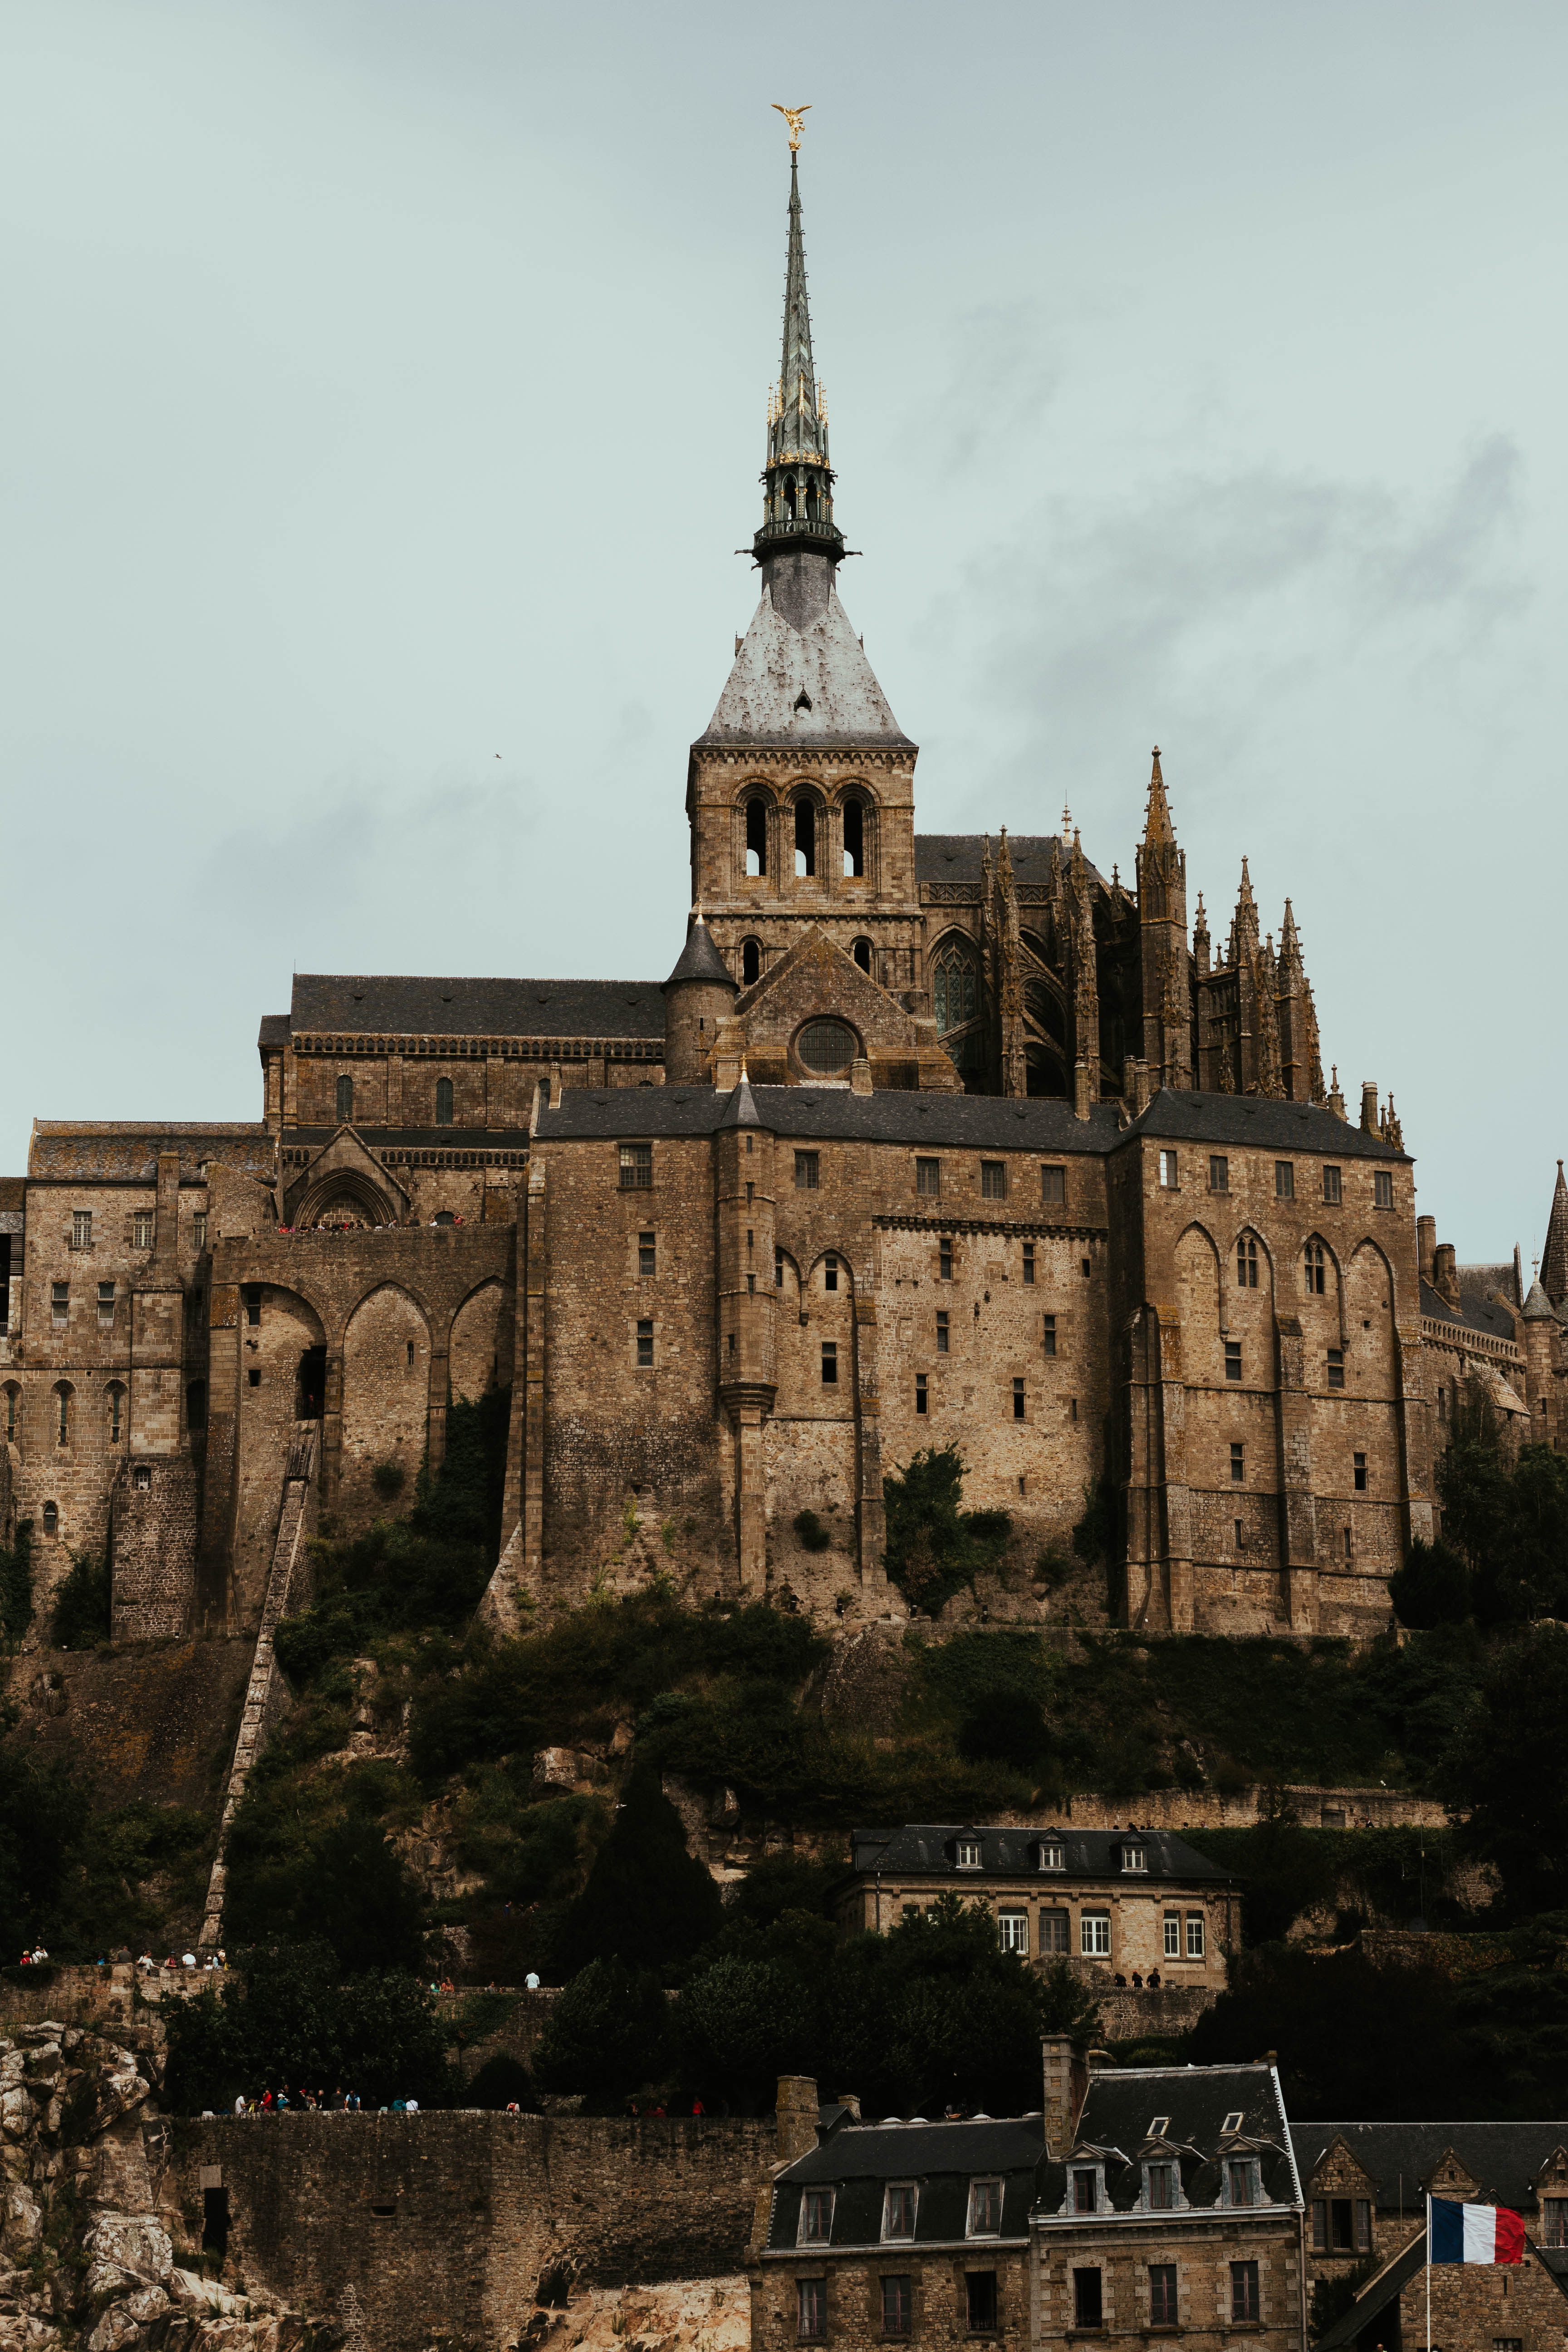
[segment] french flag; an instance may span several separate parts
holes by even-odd
[[[1428,2199],[1430,2263],[1520,2263],[1524,2258],[1524,2225],[1519,2213],[1499,2207]]]

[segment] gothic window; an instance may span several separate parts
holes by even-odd
[[[58,1505],[50,1499],[45,1503],[43,1510],[43,1523],[45,1535],[53,1538],[58,1534],[59,1519]]]
[[[1258,1244],[1255,1237],[1245,1235],[1238,1239],[1237,1249],[1237,1284],[1238,1287],[1258,1288]]]
[[[115,1382],[110,1384],[108,1391],[109,1414],[109,1437],[111,1444],[119,1444],[122,1432],[122,1415],[125,1391],[121,1383]]]
[[[454,1098],[453,1083],[449,1077],[442,1077],[437,1081],[435,1114],[437,1126],[449,1126],[453,1123],[454,1110]]]
[[[745,845],[746,872],[750,875],[765,876],[767,872],[767,803],[762,797],[752,796],[745,805]]]
[[[791,520],[797,518],[797,494],[796,486],[794,476],[785,478],[784,488],[784,500],[786,515]]]
[[[1320,1240],[1312,1240],[1306,1244],[1304,1253],[1305,1286],[1309,1295],[1324,1295],[1326,1288],[1326,1269],[1324,1247]]]
[[[973,1020],[979,1010],[979,983],[975,962],[968,949],[956,940],[951,940],[939,951],[933,965],[935,1012],[939,1037],[944,1037]]]
[[[760,976],[761,967],[761,944],[755,938],[748,938],[742,942],[742,984],[749,986],[754,983]]]
[[[5,1439],[7,1443],[16,1443],[17,1438],[20,1395],[19,1387],[14,1383],[8,1383],[5,1391]]]
[[[57,1443],[63,1447],[71,1442],[71,1412],[74,1392],[70,1383],[63,1381],[58,1384],[54,1391],[57,1406]]]
[[[802,798],[795,805],[795,872],[797,878],[813,877],[816,872],[816,812],[815,804],[809,798]]]
[[[843,870],[846,877],[863,877],[866,870],[865,851],[865,806],[858,798],[850,798],[843,803]]]
[[[336,1117],[340,1124],[351,1121],[353,1115],[353,1081],[352,1076],[344,1075],[337,1077],[335,1089]]]
[[[873,971],[873,943],[869,939],[862,938],[854,940],[851,950],[852,958],[858,969],[869,976]]]

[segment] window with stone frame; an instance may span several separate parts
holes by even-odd
[[[913,2305],[913,2282],[910,2274],[882,2274],[880,2281],[883,2335],[889,2337],[906,2337],[912,2333]]]
[[[915,2233],[918,2202],[918,2189],[913,2182],[886,2184],[881,2235],[884,2241],[912,2240]]]
[[[623,1190],[652,1189],[653,1152],[651,1143],[623,1143],[618,1146],[619,1188]]]
[[[1568,2196],[1546,2196],[1542,2199],[1543,2242],[1549,2248],[1563,2248],[1568,2245]]]
[[[1259,2201],[1258,2160],[1252,2158],[1229,2158],[1226,2165],[1226,2201],[1231,2206],[1250,2206]]]
[[[1249,2325],[1258,2323],[1260,2314],[1259,2293],[1259,2266],[1257,2261],[1239,2261],[1230,2263],[1231,2299],[1231,2321],[1233,2325]]]
[[[1239,1382],[1243,1377],[1242,1345],[1240,1341],[1226,1340],[1224,1344],[1225,1368],[1227,1381]]]
[[[1275,1162],[1276,1197],[1286,1202],[1295,1198],[1294,1171],[1293,1163],[1286,1160]]]
[[[138,1249],[152,1249],[154,1245],[155,1223],[153,1211],[139,1211],[134,1213],[132,1223],[132,1245]]]
[[[636,1334],[636,1360],[638,1368],[651,1368],[654,1363],[654,1328],[652,1319],[637,1319]]]
[[[639,1232],[638,1240],[638,1277],[651,1277],[657,1275],[657,1236],[653,1231]]]
[[[1099,2267],[1075,2267],[1073,2273],[1074,2325],[1079,2328],[1100,2328],[1103,2323],[1102,2273]]]
[[[797,2279],[797,2339],[803,2341],[821,2341],[826,2335],[826,2279]]]
[[[454,1119],[454,1094],[453,1082],[449,1077],[442,1076],[437,1079],[435,1091],[435,1123],[438,1126],[451,1126]]]
[[[944,1041],[976,1020],[979,1011],[980,987],[978,965],[972,950],[959,940],[950,939],[940,947],[932,965],[932,994],[938,1037]]]
[[[1042,1205],[1050,1206],[1066,1205],[1066,1170],[1064,1165],[1043,1164],[1040,1171]]]
[[[1386,1171],[1374,1171],[1373,1181],[1373,1204],[1375,1208],[1392,1210],[1394,1204],[1394,1180],[1391,1172]]]
[[[68,1282],[56,1281],[51,1286],[51,1322],[54,1328],[65,1328],[68,1320],[69,1291]]]
[[[798,2242],[804,2244],[826,2243],[831,2238],[834,2196],[833,2189],[808,2188],[803,2191],[799,2213]]]
[[[994,2271],[967,2273],[965,2276],[967,2326],[970,2335],[996,2333],[998,2318],[997,2278]]]
[[[823,1342],[822,1346],[821,1363],[821,1381],[824,1385],[837,1384],[838,1379],[837,1349],[836,1342]]]
[[[1006,1162],[999,1160],[982,1160],[981,1165],[981,1194],[984,1199],[1004,1199],[1007,1196]]]
[[[1025,1285],[1032,1286],[1036,1281],[1036,1245],[1026,1241],[1022,1247],[1022,1278]]]
[[[1209,1160],[1209,1190],[1215,1193],[1227,1193],[1229,1190],[1228,1169],[1228,1157],[1225,1155],[1211,1155]]]
[[[1342,1171],[1339,1166],[1324,1165],[1322,1169],[1322,1196],[1326,1204],[1340,1205],[1342,1196]]]
[[[1028,1916],[1026,1910],[1003,1910],[998,1915],[999,1945],[1002,1950],[1026,1956],[1029,1948]]]
[[[1109,1910],[1085,1910],[1080,1913],[1080,1953],[1086,1957],[1109,1957],[1110,1950],[1110,1915]]]
[[[72,1217],[71,1247],[76,1250],[90,1249],[92,1243],[92,1214],[90,1211],[79,1210],[73,1212]]]
[[[335,1083],[335,1114],[339,1124],[352,1121],[353,1114],[354,1083],[352,1075],[343,1074],[337,1076]]]
[[[817,1151],[797,1150],[795,1153],[795,1190],[815,1190],[819,1188],[819,1155]]]
[[[1043,1319],[1043,1343],[1045,1355],[1048,1358],[1056,1358],[1058,1351],[1057,1318],[1054,1313],[1046,1315]]]
[[[1330,1348],[1326,1352],[1326,1378],[1328,1389],[1343,1391],[1345,1384],[1344,1350],[1339,1348]],[[1439,1389],[1439,1418],[1442,1418],[1442,1391]]]
[[[97,1300],[99,1327],[102,1330],[112,1329],[116,1300],[116,1283],[112,1280],[104,1280],[98,1284]]]
[[[1147,2210],[1162,2211],[1173,2210],[1176,2203],[1176,2168],[1171,2161],[1150,2163],[1145,2168]]]
[[[942,1236],[939,1241],[939,1278],[945,1281],[953,1279],[954,1271],[954,1244],[950,1236]]]
[[[1186,1956],[1189,1959],[1204,1958],[1205,1942],[1205,1916],[1199,1912],[1192,1912],[1186,1916]]]
[[[1177,2271],[1175,2263],[1150,2263],[1148,2273],[1150,2296],[1149,2325],[1156,2329],[1177,2326]]]
[[[917,1156],[915,1163],[915,1188],[918,1196],[936,1198],[941,1196],[941,1161],[939,1158],[927,1156]]]
[[[1002,2227],[1004,2184],[1000,2178],[972,2180],[970,2188],[967,2235],[972,2236],[995,2236],[1000,2234]]]

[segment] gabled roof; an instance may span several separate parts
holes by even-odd
[[[275,1171],[275,1140],[262,1122],[169,1122],[160,1125],[123,1122],[34,1120],[27,1171],[32,1180],[154,1181],[159,1154],[178,1153],[181,1181],[196,1181],[204,1164],[216,1161],[269,1181]]]
[[[1521,2211],[1535,2210],[1534,2179],[1559,2145],[1568,2146],[1568,2119],[1532,2121],[1454,2121],[1373,2123],[1314,2122],[1296,2124],[1294,2137],[1303,2180],[1308,2182],[1337,2136],[1376,2184],[1379,2207],[1419,2210],[1423,2183],[1450,2149],[1479,2184],[1479,2199]]]
[[[752,743],[763,746],[882,744],[914,749],[899,726],[835,589],[829,591],[826,611],[802,634],[774,606],[766,586],[709,725],[696,746]]]
[[[1405,2285],[1426,2266],[1426,2232],[1423,2226],[1413,2241],[1368,2282],[1351,2306],[1317,2343],[1316,2352],[1338,2352],[1341,2347],[1354,2343],[1365,2327],[1398,2298]]]
[[[1363,1157],[1389,1163],[1405,1161],[1409,1155],[1341,1120],[1325,1107],[1268,1097],[1162,1088],[1128,1130],[1129,1134],[1179,1143],[1182,1139],[1319,1155],[1333,1162]]]
[[[954,1883],[1004,1877],[1047,1883],[1057,1877],[1203,1881],[1234,1885],[1237,1879],[1168,1831],[1064,1829],[1049,1825],[1018,1828],[982,1827],[971,1824],[918,1824],[889,1832],[857,1828],[852,1833],[853,1869],[858,1873],[877,1870],[892,1874],[951,1876]],[[1063,1848],[1063,1871],[1040,1872],[1037,1848],[1045,1838]],[[979,1841],[982,1858],[979,1867],[959,1865],[952,1853],[960,1836]],[[1123,1872],[1121,1849],[1134,1843],[1146,1851],[1147,1873]]]
[[[830,2245],[837,2248],[879,2244],[885,2185],[891,2180],[917,2185],[914,2245],[929,2245],[965,2240],[968,2228],[970,2183],[977,2178],[1003,2180],[1002,2241],[1025,2241],[1044,2147],[1043,2118],[1037,2114],[1016,2118],[899,2122],[842,2126],[814,2150],[783,2170],[774,2188],[767,2242],[770,2252],[793,2251],[797,2243],[802,2191],[808,2187],[834,2187]],[[976,2249],[998,2241],[975,2240]]]
[[[999,835],[915,834],[914,840],[917,883],[980,882],[985,856],[988,849],[994,863]],[[1016,884],[1046,885],[1051,878],[1051,854],[1054,848],[1065,862],[1072,847],[1058,837],[1008,834],[1007,844]],[[1086,858],[1087,870],[1098,882],[1104,879]]]
[[[441,1035],[545,1036],[600,1038],[662,1038],[665,1031],[665,1003],[658,983],[640,981],[428,977],[404,975],[296,974],[289,1020],[293,1034],[322,1032]]]
[[[1104,2166],[1104,2185],[1112,2210],[1130,2210],[1142,2191],[1141,2152],[1157,2146],[1161,2159],[1177,2162],[1184,2196],[1192,2207],[1212,2207],[1220,2200],[1226,2156],[1252,2156],[1258,2160],[1265,2201],[1293,2206],[1300,2202],[1300,2191],[1289,2126],[1273,2067],[1264,2062],[1230,2066],[1103,2070],[1090,2075],[1071,2152],[1066,2161],[1047,2161],[1040,2172],[1040,2210],[1053,2213],[1065,2203],[1068,2170],[1093,2149]],[[1226,2130],[1233,2116],[1240,2122]]]

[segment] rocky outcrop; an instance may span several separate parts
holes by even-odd
[[[150,2060],[82,2028],[47,2021],[22,2028],[14,2039],[0,2041],[0,2352],[329,2352],[343,2339],[342,2327],[317,2326],[268,2295],[237,2293],[204,2275],[200,2251],[180,2245],[181,2218],[156,2210],[144,2124],[155,2096]]]

